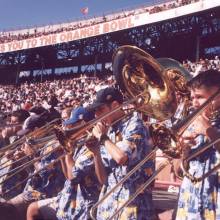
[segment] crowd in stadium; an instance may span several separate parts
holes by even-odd
[[[0,43],[5,43],[13,41],[18,41],[30,38],[34,38],[43,36],[51,34],[54,34],[62,32],[75,30],[79,28],[89,27],[89,26],[121,18],[127,17],[127,16],[139,14],[145,12],[143,13],[149,12],[147,13],[152,14],[171,9],[179,7],[199,1],[200,0],[174,0],[176,1],[166,2],[166,3],[153,6],[142,7],[139,9],[132,10],[130,11],[126,11],[119,13],[111,15],[105,15],[102,17],[74,22],[69,24],[70,25],[62,25],[59,27],[47,26],[49,27],[45,29],[39,28],[31,29],[24,33],[19,31],[13,31],[12,33],[8,31],[6,32],[0,32]]]
[[[213,59],[202,59],[204,58],[198,59],[200,60],[196,62],[192,62],[188,60],[184,61],[183,62],[183,66],[190,72],[193,77],[199,74],[200,72],[205,71],[211,69],[218,70],[219,72],[220,68],[220,60],[218,56],[214,56],[216,57]]]
[[[51,96],[56,96],[58,100],[58,106],[61,110],[66,107],[74,106],[74,102],[76,102],[76,100],[84,102],[84,105],[88,104],[88,102],[91,102],[96,92],[97,91],[104,86],[109,85],[113,83],[112,77],[109,77],[105,80],[101,80],[96,77],[91,77],[83,76],[78,78],[58,80],[51,81],[47,81],[40,83],[24,83],[17,87],[12,85],[10,86],[2,86],[0,89],[1,111],[5,113],[9,113],[16,110],[21,109],[29,110],[31,107],[40,105],[47,106],[47,103]]]
[[[51,95],[55,95],[58,99],[58,104],[61,109],[66,107],[71,106],[73,100],[77,99],[85,102],[85,105],[91,102],[96,92],[97,91],[104,86],[108,85],[113,84],[114,80],[111,76],[106,76],[104,80],[97,77],[89,77],[86,75],[76,78],[72,78],[73,74],[64,73],[57,76],[55,80],[50,79],[52,75],[44,76],[43,81],[45,82],[41,82],[41,76],[30,77],[26,77],[22,78],[21,82],[25,82],[18,86],[11,85],[9,86],[2,86],[0,89],[0,100],[1,112],[6,114],[19,109],[23,108],[27,110],[31,107],[37,105],[37,106],[42,105],[46,102]],[[201,72],[211,69],[220,70],[220,60],[218,56],[214,57],[216,58],[210,60],[201,58],[198,62],[192,62],[188,60],[183,62],[183,66],[190,72],[193,77],[197,75]]]

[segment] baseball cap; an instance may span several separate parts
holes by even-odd
[[[117,102],[122,103],[123,101],[123,96],[121,92],[116,88],[112,87],[108,87],[103,89],[102,89],[97,92],[96,98],[93,103],[89,106],[86,108],[89,109],[91,111],[96,109],[101,106],[105,104],[109,104],[113,102],[114,101],[119,101]]]
[[[36,128],[38,128],[42,127],[45,123],[44,119],[43,121],[42,118],[38,115],[32,115],[28,117],[24,122],[23,129],[19,130],[17,133],[18,136],[22,136],[25,135]]]
[[[83,120],[87,122],[88,121],[92,120],[94,117],[94,113],[81,106],[80,106],[76,108],[71,112],[71,114],[70,118],[64,121],[63,124],[64,125],[68,125],[73,124],[81,120]]]
[[[42,114],[47,112],[47,110],[41,106],[33,106],[29,111],[30,113],[34,113],[38,115]]]

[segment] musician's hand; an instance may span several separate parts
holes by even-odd
[[[6,128],[2,130],[1,134],[3,138],[7,138],[11,136],[12,134],[12,129],[10,128]]]
[[[196,145],[196,136],[190,135],[192,136],[185,136],[187,135],[183,136],[179,139],[179,141],[182,147],[182,151],[183,159],[187,157],[188,157],[189,153],[190,153],[191,147],[192,147]]]
[[[24,156],[24,152],[20,149],[19,149],[15,151],[14,156],[15,160],[16,160]]]
[[[196,139],[195,141],[196,137],[197,136],[186,136],[182,137],[179,139],[182,146],[183,145],[189,147],[195,146],[196,144]]]
[[[96,155],[98,152],[99,154],[100,149],[99,142],[97,138],[93,136],[90,137],[90,138],[86,140],[85,144],[88,149]]]
[[[74,148],[75,144],[75,141],[69,141],[65,143],[64,143],[61,148],[61,150],[69,155],[72,155],[74,152],[75,146]]]
[[[14,125],[16,126],[6,127],[6,128],[2,130],[1,134],[3,138],[9,138],[11,136],[16,135],[17,131],[20,130],[20,126],[18,126]]]
[[[98,122],[93,128],[92,132],[93,136],[97,138],[99,140],[101,136],[102,135],[107,133],[108,127],[102,123],[100,122]]]
[[[33,148],[31,147],[33,146],[31,146],[27,143],[26,142],[22,145],[21,150],[28,156],[32,156],[35,152]]]
[[[192,140],[195,140],[196,137],[200,135],[206,135],[206,130],[210,127],[210,123],[207,119],[202,116],[198,116],[196,120],[185,130],[181,138],[183,139],[183,144],[187,144],[189,143],[191,145],[196,143]]]
[[[9,150],[5,152],[5,157],[10,160],[11,159],[13,159],[13,150]]]
[[[196,119],[194,129],[194,133],[198,134],[198,135],[200,134],[205,136],[206,135],[206,131],[211,125],[209,120],[208,119],[208,118],[201,116],[200,116]]]

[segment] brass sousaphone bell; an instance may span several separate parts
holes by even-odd
[[[137,110],[142,112],[146,114],[150,117],[157,119],[159,121],[163,121],[171,118],[175,114],[178,104],[175,93],[177,88],[174,82],[181,88],[185,87],[185,81],[184,73],[189,77],[189,73],[176,61],[171,59],[165,58],[161,58],[157,60],[153,58],[150,54],[134,46],[125,45],[117,49],[113,56],[113,71],[116,78],[117,83],[125,95],[133,98],[141,94],[144,103],[140,106]]]
[[[125,45],[117,49],[113,56],[113,70],[117,83],[126,96],[132,98],[140,95],[143,101],[141,105],[137,105],[137,111],[142,112],[151,118],[155,119],[159,122],[173,118],[179,105],[182,104],[188,106],[186,103],[189,101],[189,96],[190,94],[187,85],[187,81],[191,78],[189,73],[178,61],[168,58],[163,58],[155,59],[148,53],[134,46]],[[181,152],[180,146],[178,146],[177,141],[175,137],[170,130],[160,124],[151,124],[150,129],[151,135],[156,146],[157,146],[167,154],[173,157],[179,157]],[[188,110],[184,109],[184,116],[187,114]]]

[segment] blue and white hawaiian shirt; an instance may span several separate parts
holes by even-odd
[[[2,158],[0,161],[0,197],[5,199],[8,200],[16,196],[21,193],[22,193],[24,187],[26,183],[27,182],[22,182],[26,177],[27,179],[28,174],[26,170],[23,170],[19,172],[15,175],[13,174],[18,170],[15,170],[18,166],[21,166],[23,161],[15,162],[14,160],[6,158],[7,157],[2,157]],[[14,170],[14,172],[10,172],[13,171]]]
[[[151,143],[148,131],[137,113],[134,114],[116,124],[109,130],[108,135],[112,142],[114,143],[127,154],[128,160],[125,165],[119,165],[111,158],[110,154],[106,151],[105,146],[101,147],[101,155],[108,174],[107,181],[103,187],[100,196],[100,198],[121,180],[133,168],[151,152]],[[112,194],[98,207],[97,214],[97,220],[105,220],[112,216],[119,207],[132,196],[141,185],[145,183],[154,170],[154,164],[152,160],[146,163]],[[116,219],[125,219],[145,220],[154,219],[154,209],[152,199],[152,194],[145,189],[129,206],[125,207]]]
[[[220,178],[219,171],[212,174],[200,182],[196,183],[192,183],[192,182],[189,178],[185,176],[182,183],[180,190],[178,205],[176,220],[181,220],[220,220]],[[193,159],[189,163],[189,173],[193,176],[198,178],[209,171],[213,167],[220,163],[220,155],[218,151],[213,148],[209,149],[211,150],[206,151],[199,156]],[[201,148],[205,141],[205,137],[201,135],[196,138],[197,144],[193,149],[191,153],[197,149]]]
[[[93,158],[93,153],[84,146],[79,148],[74,152],[73,159],[75,163],[72,169],[73,179],[71,180],[66,180],[63,190],[58,194],[57,199],[58,204],[57,213],[57,218],[60,220],[85,220],[90,218],[89,213],[90,209],[98,199],[100,191],[100,186],[95,173],[95,168]]]
[[[54,141],[50,142],[45,146],[43,151],[41,151],[40,155],[46,155],[46,156],[42,158],[38,165],[38,169],[40,169],[46,167],[45,169],[41,170],[38,174],[33,177],[29,179],[22,194],[23,194],[23,198],[27,201],[31,201],[43,199],[53,197],[57,195],[57,193],[61,191],[63,187],[65,179],[62,170],[60,163],[57,163],[53,165],[48,167],[47,165],[48,165],[55,160],[61,155],[61,152],[57,151],[50,153],[53,149],[59,146],[59,142],[57,141]]]

